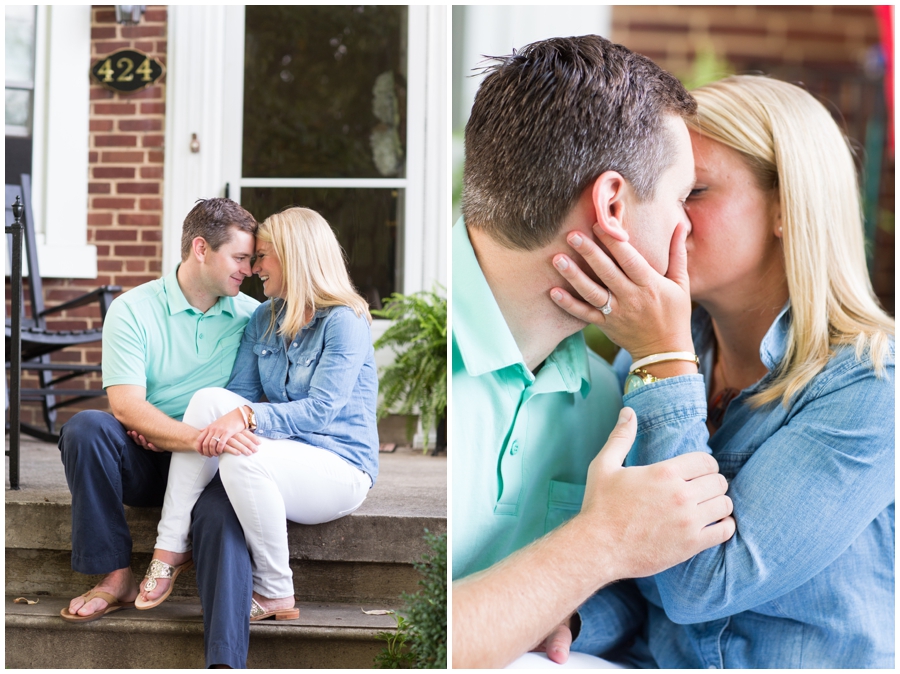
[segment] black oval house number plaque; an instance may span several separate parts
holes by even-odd
[[[127,49],[118,51],[98,60],[91,69],[92,74],[100,84],[115,91],[127,93],[135,92],[151,85],[159,79],[164,73],[164,66],[140,51]]]

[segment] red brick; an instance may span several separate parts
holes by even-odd
[[[158,229],[152,230],[142,230],[141,234],[141,241],[148,242],[158,242],[162,240],[162,231]]]
[[[139,202],[139,210],[144,211],[159,211],[163,209],[163,204],[161,199],[146,198],[142,198]]]
[[[90,101],[99,100],[107,100],[114,97],[114,92],[98,85],[91,85],[90,92]]]
[[[149,53],[153,51],[154,47],[154,41],[138,41],[133,44],[133,48],[137,50],[145,53]]]
[[[162,178],[164,169],[159,166],[145,166],[141,168],[141,178]]]
[[[90,212],[88,214],[87,221],[88,225],[96,226],[113,225],[113,213],[102,213]]]
[[[118,272],[122,270],[124,261],[115,259],[97,259],[97,265],[98,271],[109,272]]]
[[[116,51],[129,48],[131,45],[130,41],[119,40],[115,41],[98,41],[91,43],[96,54],[100,55],[100,57],[108,55]]]
[[[157,102],[142,102],[140,108],[141,114],[165,114],[166,108],[165,103]]]
[[[88,194],[109,194],[111,191],[111,187],[109,183],[95,183],[89,182],[88,187]]]
[[[129,257],[139,257],[144,256],[155,257],[158,253],[158,247],[154,245],[116,245],[114,251],[116,256]]]
[[[126,271],[131,272],[146,272],[147,270],[146,260],[126,260],[125,267]]]
[[[166,54],[167,52],[167,42],[165,41],[160,41],[158,42],[157,43],[157,51],[161,53],[162,54]]]
[[[98,197],[93,199],[92,207],[98,209],[133,209],[135,200],[127,198],[102,198]]]
[[[136,110],[135,104],[129,103],[112,103],[102,104],[98,103],[94,105],[94,114],[101,115],[131,115],[135,114]]]
[[[118,183],[117,188],[117,193],[122,194],[159,194],[159,183]]]
[[[133,99],[158,99],[162,98],[162,87],[158,85],[151,86],[135,93],[129,97]]]
[[[163,119],[123,119],[118,121],[118,127],[120,131],[161,131],[163,127]]]
[[[117,37],[116,31],[117,31],[116,26],[106,26],[100,27],[96,26],[91,28],[91,39],[96,40],[113,39]]]
[[[164,37],[166,34],[166,27],[159,25],[148,25],[140,24],[136,26],[122,26],[122,36],[126,38],[157,37]]]
[[[95,230],[95,239],[98,241],[137,241],[137,231],[132,229],[110,228],[112,229],[99,229]]]
[[[162,164],[164,161],[164,152],[156,151],[148,151],[147,162],[150,163],[157,163]]]
[[[94,145],[97,147],[133,147],[137,145],[137,137],[132,135],[96,135],[94,138]]]
[[[124,178],[133,179],[135,176],[136,169],[132,167],[101,167],[99,166],[92,169],[94,178]]]
[[[144,152],[140,151],[124,152],[111,152],[103,152],[101,158],[103,163],[141,163],[144,159]]]
[[[150,260],[148,266],[148,270],[152,272],[161,273],[162,268],[161,260]]]
[[[118,221],[119,225],[146,226],[158,226],[160,223],[160,215],[155,215],[128,213],[118,213]]]
[[[110,245],[97,245],[97,250],[96,251],[98,258],[104,257],[108,257],[110,253]]]
[[[142,139],[142,147],[164,147],[164,135],[145,135]]]
[[[89,130],[92,132],[108,132],[113,130],[113,120],[107,119],[91,119],[89,125]]]
[[[123,275],[117,275],[117,282],[118,284],[129,288],[138,286],[157,279],[157,275],[148,274],[143,275],[133,275],[129,276]]]
[[[149,9],[145,12],[144,16],[144,20],[148,22],[167,22],[167,11],[164,7],[160,9]]]
[[[89,154],[89,163],[97,163],[99,160],[99,153],[95,151],[90,151]]]
[[[77,290],[60,288],[62,289],[50,289],[45,291],[45,294],[48,301],[52,305],[62,304],[80,297],[83,293]]]
[[[50,325],[57,330],[85,330],[88,326],[87,321],[65,320],[54,320]]]
[[[95,8],[94,13],[94,23],[115,23],[116,19],[114,9],[112,10],[105,8]]]
[[[96,279],[71,279],[69,282],[74,286],[94,288],[101,285],[107,285],[112,283],[111,278],[108,276],[99,275]]]

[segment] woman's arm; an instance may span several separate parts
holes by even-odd
[[[226,386],[227,389],[249,400],[254,401],[260,400],[263,394],[263,389],[261,384],[257,357],[252,348],[257,342],[259,330],[257,326],[257,318],[258,312],[263,311],[262,307],[268,305],[262,305],[252,315],[245,328],[240,346],[235,360],[230,378]]]
[[[368,323],[365,318],[356,316],[353,311],[331,311],[325,326],[323,350],[311,378],[308,398],[282,403],[253,404],[253,408],[256,413],[257,432],[265,437],[280,438],[295,436],[303,432],[321,433],[327,429],[337,414],[347,403],[353,392],[360,373],[372,348],[371,336]]]
[[[894,500],[893,364],[880,380],[867,368],[851,367],[849,360],[818,377],[741,468],[732,481],[728,493],[733,500],[737,531],[732,539],[654,577],[664,609],[671,620],[683,624],[716,620],[773,600],[808,581],[843,553],[873,519]],[[639,430],[633,455],[635,463],[646,466],[689,451],[708,451],[705,415],[683,416],[672,424],[678,412],[702,401],[702,384],[680,377],[644,387],[624,399],[646,426]],[[746,424],[777,424],[775,413],[759,413],[742,406],[736,413],[747,415]]]

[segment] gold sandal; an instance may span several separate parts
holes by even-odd
[[[293,620],[299,618],[299,608],[279,609],[268,611],[258,603],[255,599],[251,598],[251,603],[250,622],[267,619],[274,616],[276,620]]]
[[[171,578],[171,582],[166,592],[162,595],[153,600],[144,600],[139,593],[134,603],[135,607],[139,610],[147,610],[155,607],[164,602],[169,596],[173,590],[176,578],[181,572],[190,568],[193,564],[193,559],[189,560],[178,566],[173,566],[154,558],[151,562],[145,575],[147,582],[144,586],[142,592],[152,590],[157,586],[157,579],[164,578]]]

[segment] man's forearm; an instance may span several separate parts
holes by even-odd
[[[199,434],[199,431],[184,423],[171,418],[143,398],[143,388],[134,392],[120,390],[124,387],[110,387],[108,391],[111,409],[117,420],[129,431],[136,431],[159,449],[173,452],[194,451],[194,442]]]
[[[483,571],[453,583],[453,668],[497,668],[504,667],[537,644],[595,591],[616,579],[607,571],[613,566],[606,561],[610,554],[596,526],[590,526],[580,514],[561,527]]]

